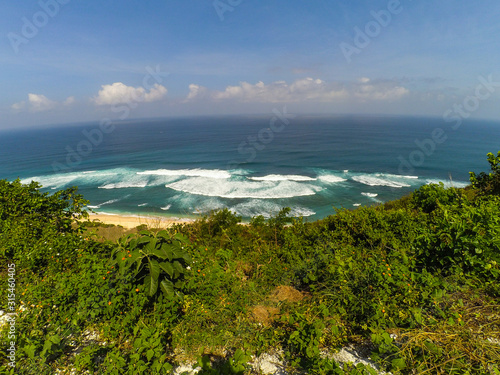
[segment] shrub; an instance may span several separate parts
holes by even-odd
[[[444,188],[444,183],[440,182],[437,184],[430,184],[424,185],[414,192],[411,201],[415,207],[421,209],[424,213],[429,213],[435,210],[440,205],[448,206],[456,203],[462,201],[462,195],[460,191],[454,188]]]
[[[487,153],[487,160],[490,166],[491,172],[487,174],[485,172],[481,172],[478,176],[473,172],[469,172],[470,176],[470,181],[474,189],[478,191],[479,195],[500,195],[500,152],[499,150],[496,157],[493,153]]]

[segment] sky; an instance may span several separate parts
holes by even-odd
[[[449,122],[457,118],[500,119],[500,2],[493,0],[473,2],[445,0],[343,0],[147,0],[41,0],[37,1],[3,1],[0,6],[0,128],[6,128],[130,118],[271,113],[286,106],[288,113],[403,115],[438,116]]]

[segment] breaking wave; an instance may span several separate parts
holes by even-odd
[[[166,185],[167,188],[191,194],[225,198],[245,198],[272,199],[289,198],[303,196],[314,195],[323,188],[313,185],[300,183],[292,181],[261,181],[257,182],[232,180],[218,180],[196,177],[182,180]]]

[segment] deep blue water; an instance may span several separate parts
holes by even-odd
[[[291,118],[285,123],[269,114],[265,116],[203,117],[175,119],[139,120],[111,124],[113,131],[106,133],[99,130],[99,123],[0,132],[0,178],[12,180],[18,177],[24,181],[38,180],[48,192],[77,185],[95,211],[109,213],[149,214],[187,217],[214,209],[227,207],[246,218],[261,214],[268,216],[288,205],[295,215],[303,215],[315,219],[334,213],[333,207],[348,207],[375,204],[400,197],[427,183],[441,181],[458,187],[468,183],[468,171],[487,171],[486,153],[500,150],[500,123],[468,120],[457,131],[441,119],[408,117],[302,116]],[[433,131],[440,143],[425,141],[432,138]],[[425,144],[423,151],[417,146],[416,141]]]

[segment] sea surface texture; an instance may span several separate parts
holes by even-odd
[[[90,207],[99,213],[193,217],[217,209],[228,208],[247,219],[256,215],[273,216],[283,207],[291,207],[293,215],[315,220],[334,213],[336,208],[376,204],[404,196],[422,185],[442,181],[448,186],[463,187],[468,183],[468,171],[487,171],[486,153],[500,150],[500,123],[469,120],[460,125],[437,118],[326,116],[280,116],[278,111],[265,116],[203,117],[86,124],[4,131],[0,132],[0,178],[11,180],[19,178],[26,183],[36,179],[49,192],[76,185],[90,202]]]

